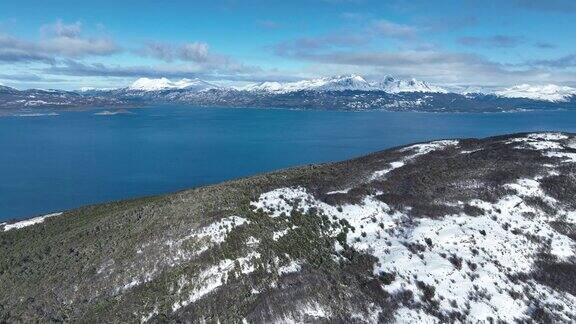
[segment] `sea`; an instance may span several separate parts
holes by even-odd
[[[84,205],[166,193],[300,165],[344,160],[380,150],[411,143],[439,139],[481,137],[518,132],[551,131],[576,132],[576,111],[535,111],[508,113],[438,113],[363,111],[359,112],[238,108],[205,108],[173,105],[117,110],[103,108],[73,111],[58,111],[25,113],[0,116],[0,221],[26,218],[70,209]]]

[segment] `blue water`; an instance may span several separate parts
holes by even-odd
[[[513,132],[547,130],[576,131],[576,112],[536,112],[485,114],[450,114],[371,112],[341,112],[251,109],[213,109],[174,106],[137,109],[133,114],[107,116],[95,115],[95,111],[68,112],[55,116],[25,117],[0,117],[0,220],[27,217],[94,203],[169,192],[297,165],[346,159],[374,151],[417,141],[459,137],[479,137]]]

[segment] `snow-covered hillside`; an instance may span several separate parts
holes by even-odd
[[[510,98],[524,98],[536,100],[540,100],[554,102],[559,102],[566,101],[571,97],[576,95],[576,88],[565,86],[560,86],[552,84],[544,85],[535,85],[523,84],[496,91],[497,95]]]
[[[356,323],[572,323],[576,322],[576,135],[561,133],[530,133],[479,139],[446,140],[414,144],[375,153],[345,162],[295,168],[167,195],[98,205],[8,224],[0,224],[0,277],[0,318],[7,322],[71,321],[76,322],[154,322],[287,323],[331,322]]]
[[[557,322],[571,322],[576,320],[576,296],[559,291],[537,282],[519,279],[526,273],[530,273],[537,267],[541,253],[547,253],[558,262],[573,263],[576,259],[576,241],[557,230],[553,223],[559,221],[576,224],[576,211],[558,208],[562,203],[542,190],[541,179],[559,173],[551,165],[549,171],[532,178],[522,178],[503,185],[509,193],[494,202],[479,198],[444,203],[469,206],[470,211],[411,220],[409,207],[404,211],[395,209],[378,197],[382,192],[375,192],[354,204],[330,205],[302,187],[279,188],[263,194],[252,204],[255,209],[263,210],[272,217],[291,215],[295,212],[324,214],[330,219],[350,224],[352,231],[347,231],[346,240],[336,242],[336,251],[344,252],[344,245],[377,257],[373,270],[374,276],[384,277],[384,290],[391,296],[404,294],[407,290],[415,293],[411,304],[399,306],[393,320],[400,323],[435,323],[451,317],[472,323],[496,321],[513,322],[528,321],[537,307],[553,310]],[[557,156],[565,163],[576,164],[576,153],[566,153],[572,150],[567,136],[560,134],[533,134],[511,140],[507,143],[520,149],[526,148],[539,151],[546,156]],[[410,146],[401,150],[410,153],[399,160],[390,163],[390,167],[374,172],[371,179],[384,182],[391,172],[396,172],[421,156],[448,148],[458,150],[459,141],[439,141]],[[526,202],[532,199],[542,200],[544,205],[557,206],[553,213]],[[317,306],[318,318],[329,319],[333,309]],[[380,317],[385,310],[376,307],[371,315],[363,318],[367,322]],[[325,195],[344,195],[351,189],[330,192]],[[336,237],[342,233],[342,229],[334,229],[327,234]],[[474,151],[463,151],[459,154],[469,155]],[[437,197],[442,200],[448,197]]]

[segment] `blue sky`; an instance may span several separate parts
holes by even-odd
[[[291,80],[339,74],[357,73],[374,80],[390,75],[403,78],[412,77],[443,85],[506,86],[522,83],[541,84],[550,83],[576,85],[576,2],[569,0],[507,0],[413,1],[325,0],[291,1],[238,0],[212,1],[31,1],[3,1],[0,5],[0,83],[19,88],[32,87],[74,89],[82,87],[115,87],[127,85],[139,77],[198,78],[229,83],[241,83],[274,80]]]

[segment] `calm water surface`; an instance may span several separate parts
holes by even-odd
[[[110,115],[95,115],[95,111],[69,112],[54,116],[24,117],[0,117],[0,220],[27,217],[100,202],[168,192],[297,165],[346,159],[370,152],[417,141],[462,137],[478,137],[523,131],[555,130],[576,132],[576,112],[536,112],[485,114],[450,114],[371,112],[341,112],[251,109],[212,109],[170,106],[138,109],[132,114]]]

